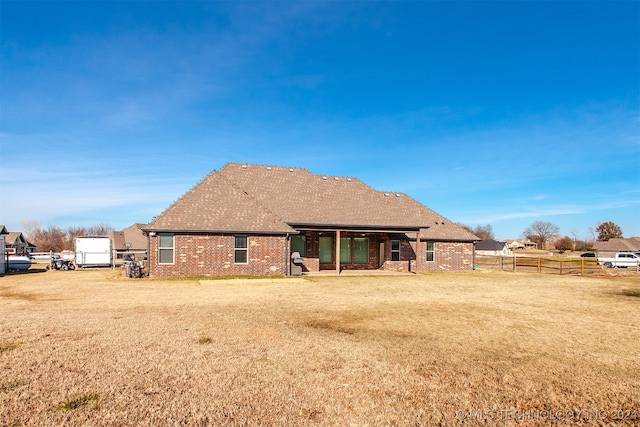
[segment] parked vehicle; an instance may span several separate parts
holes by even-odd
[[[61,258],[59,254],[54,254],[52,257],[51,265],[53,269],[66,271],[69,270],[74,270],[75,266],[72,261],[65,259]]]
[[[582,254],[581,253],[580,257],[585,258],[596,258],[596,254],[592,252],[587,252]]]
[[[633,267],[640,268],[640,257],[634,253],[630,252],[621,252],[616,254],[612,257],[598,257],[598,263],[606,268],[620,267],[622,268]]]
[[[142,278],[143,274],[144,265],[142,261],[136,260],[134,253],[125,253],[123,256],[124,266],[126,275],[131,278]]]

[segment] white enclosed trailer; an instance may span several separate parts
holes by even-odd
[[[111,266],[112,262],[111,239],[108,237],[79,237],[75,239],[75,264],[80,267],[89,266]]]

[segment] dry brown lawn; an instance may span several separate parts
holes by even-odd
[[[270,280],[172,280],[126,279],[118,269],[27,274],[0,277],[0,426],[80,425],[107,426],[308,425],[509,425],[640,425],[640,276],[604,278],[486,272],[367,277],[323,277]]]

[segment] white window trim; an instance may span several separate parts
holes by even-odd
[[[425,261],[430,263],[435,261],[436,250],[435,241],[426,241],[425,246]],[[428,254],[431,253],[433,254],[433,259],[431,260],[428,259]],[[429,244],[430,242],[433,246],[433,250],[429,250]]]
[[[158,265],[175,265],[175,235],[170,233],[162,233],[158,235]],[[160,259],[161,259],[160,252],[163,250],[171,250],[172,254],[172,258],[171,262],[161,262]],[[170,247],[168,246],[164,247],[160,246],[162,240],[160,236],[171,236],[172,246]]]

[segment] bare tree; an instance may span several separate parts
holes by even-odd
[[[546,249],[547,243],[550,238],[559,232],[559,227],[553,223],[542,221],[534,221],[529,227],[524,230],[523,235],[533,241],[537,243],[541,249]]]
[[[46,230],[40,230],[39,234],[33,243],[35,244],[39,251],[44,252],[52,251],[57,252],[67,249],[69,249],[65,231],[56,226],[48,226]]]
[[[474,234],[479,237],[483,240],[494,239],[495,237],[492,228],[493,227],[489,224],[488,224],[484,226],[478,226],[473,229],[473,234]]]
[[[23,233],[27,239],[35,239],[41,232],[42,227],[40,221],[36,220],[21,220],[22,230]]]
[[[493,239],[495,238],[492,228],[490,224],[483,226],[477,226],[473,228],[467,225],[460,223],[456,223],[461,227],[477,236],[482,240]]]
[[[576,250],[577,243],[579,239],[579,234],[578,230],[574,229],[572,229],[570,233],[573,243],[573,251],[577,251]]]
[[[87,228],[87,235],[98,236],[105,236],[109,234],[110,232],[114,230],[113,227],[107,224],[101,223]]]

